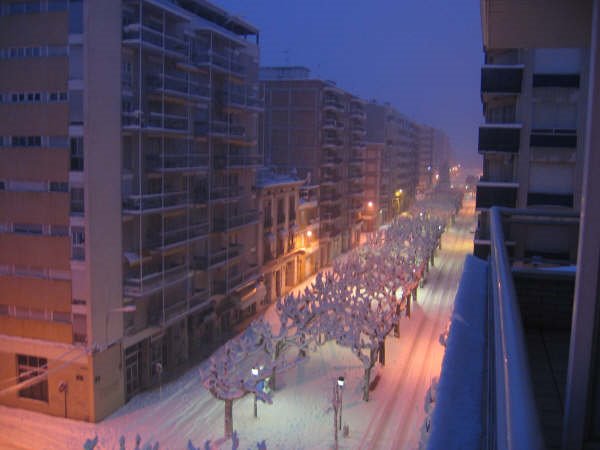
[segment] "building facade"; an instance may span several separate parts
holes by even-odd
[[[357,245],[360,238],[364,175],[363,164],[366,148],[364,140],[366,115],[363,101],[329,82],[310,78],[308,69],[297,67],[262,67],[260,75],[265,99],[265,112],[262,127],[265,159],[268,163],[288,171],[295,170],[302,177],[310,175],[310,182],[320,186],[319,210],[320,226],[319,230],[321,266],[328,265],[338,255]]]
[[[493,205],[521,208],[556,208],[578,212],[580,208],[588,77],[587,45],[584,40],[562,35],[554,37],[530,37],[521,41],[491,32],[485,40],[485,63],[481,72],[481,93],[485,122],[479,129],[478,151],[483,157],[483,175],[477,185],[477,207],[479,218],[474,254],[485,258],[489,251],[489,221],[487,209]],[[541,252],[548,257],[560,258],[564,255],[575,255],[577,235],[550,231],[548,235],[532,234],[528,254]]]
[[[72,1],[0,2],[0,89],[1,135],[0,194],[2,232],[0,236],[0,377],[14,379],[20,385],[0,398],[3,404],[89,421],[99,421],[136,393],[174,372],[192,358],[206,354],[246,316],[242,300],[256,287],[260,273],[257,241],[259,218],[255,188],[257,168],[263,164],[257,141],[258,117],[263,105],[258,95],[258,30],[206,1],[128,0],[120,2]]]
[[[319,242],[318,235],[319,227],[317,202],[318,196],[318,186],[306,186],[306,180],[299,180],[294,176],[277,174],[266,168],[261,173],[257,183],[259,206],[262,215],[259,230],[259,240],[262,244],[259,248],[259,255],[261,262],[261,275],[265,289],[264,305],[268,305],[280,297],[286,295],[291,289],[316,272],[319,266]]]
[[[415,198],[419,179],[418,175],[419,149],[418,125],[400,113],[389,104],[379,104],[372,102],[366,105],[367,121],[367,156],[364,165],[366,175],[365,188],[365,201],[363,205],[363,215],[366,230],[372,231],[378,226],[389,221],[407,208]]]

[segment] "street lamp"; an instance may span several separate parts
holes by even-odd
[[[371,201],[370,200],[367,204],[368,208],[372,208],[373,206],[373,202]]]
[[[254,417],[257,418],[257,396],[258,382],[256,382],[254,388],[254,401],[253,405]],[[259,373],[259,369],[256,367],[252,367],[251,372],[252,376],[256,378],[258,377]]]
[[[343,387],[345,382],[345,378],[343,376],[339,376],[337,380],[337,383],[339,395],[339,428],[341,431],[342,425],[342,399]]]

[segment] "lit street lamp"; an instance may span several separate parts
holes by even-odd
[[[339,392],[339,428],[341,431],[342,425],[342,396],[345,379],[343,376],[339,376],[337,380],[337,384]]]
[[[257,418],[257,393],[256,391],[258,387],[258,382],[255,383],[254,396],[254,401],[253,405],[254,417]],[[259,369],[255,367],[252,367],[251,372],[253,377],[257,378],[259,374]]]

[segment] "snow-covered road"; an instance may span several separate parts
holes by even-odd
[[[465,254],[472,252],[472,229],[475,223],[474,200],[466,202],[454,226],[448,228],[442,239],[442,250],[436,253],[435,266],[429,272],[425,286],[418,290],[418,303],[414,305],[411,319],[401,319],[401,338],[388,338],[386,342],[386,366],[375,369],[381,376],[368,404],[361,400],[362,366],[351,352],[330,342],[322,346],[301,365],[279,377],[280,389],[275,393],[273,405],[259,405],[258,419],[253,418],[252,397],[248,396],[233,403],[234,427],[239,432],[241,449],[254,448],[257,441],[265,439],[269,449],[327,449],[333,447],[333,416],[331,406],[332,385],[339,374],[347,377],[343,397],[343,423],[349,425],[349,437],[340,436],[339,447],[343,449],[390,449],[417,448],[425,412],[424,403],[427,390],[433,377],[438,377],[444,350],[438,340],[448,321],[461,272]],[[216,440],[223,435],[223,403],[214,399],[200,384],[197,368],[193,368],[177,380],[163,387],[162,391],[143,392],[101,423],[93,424],[73,421],[0,406],[0,449],[81,449],[84,439],[98,434],[100,449],[117,449],[120,434],[126,436],[127,448],[132,448],[136,433],[140,434],[145,442],[159,440],[161,449],[186,449],[188,438],[198,446],[208,439]]]

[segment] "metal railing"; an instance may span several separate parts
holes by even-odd
[[[495,429],[491,430],[493,437],[492,447],[496,449],[544,449],[543,437],[534,396],[521,317],[504,238],[502,219],[503,208],[491,207],[490,212],[491,240],[490,265],[492,306],[493,310],[494,334],[493,338],[494,352],[492,360],[494,364],[492,394],[494,421]]]

